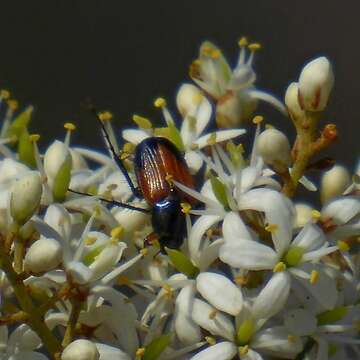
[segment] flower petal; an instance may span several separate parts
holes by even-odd
[[[269,281],[256,298],[252,309],[253,311],[253,316],[259,319],[265,319],[269,318],[273,316],[281,310],[284,306],[288,298],[290,290],[291,282],[290,275],[286,271],[282,271],[284,272],[275,273]]]
[[[323,245],[326,240],[325,236],[322,230],[318,226],[314,224],[308,223],[304,227],[292,242],[292,246],[297,246],[303,248],[306,252],[314,250],[319,248]]]
[[[190,232],[188,242],[190,255],[193,260],[197,261],[200,256],[200,251],[202,243],[202,238],[208,229],[221,220],[221,217],[216,215],[203,215],[195,222]]]
[[[203,301],[198,299],[195,299],[193,304],[192,317],[195,322],[200,326],[208,331],[213,335],[217,335],[222,337],[231,341],[234,339],[235,331],[233,324],[230,318],[226,315],[221,313],[215,308]]]
[[[194,285],[188,285],[183,288],[179,293],[176,299],[175,307],[174,324],[175,329],[177,336],[181,342],[187,345],[193,344],[200,341],[202,337],[200,327],[192,320],[191,316],[193,307],[193,303],[195,294],[195,289]]]
[[[294,359],[296,355],[302,351],[303,345],[300,337],[292,337],[290,340],[288,330],[284,327],[277,326],[279,327],[268,328],[257,333],[252,341],[252,347],[257,350],[261,350],[261,353],[267,354],[272,356],[277,357],[288,359]]]
[[[231,342],[222,342],[209,347],[208,347],[189,359],[192,360],[231,360],[237,353],[237,347]]]
[[[149,134],[142,130],[138,129],[127,129],[122,131],[122,137],[127,141],[136,145],[138,144],[145,139],[149,137]]]
[[[98,360],[131,360],[130,356],[126,354],[126,353],[119,349],[105,344],[97,343],[96,342],[96,346],[100,354],[100,359]]]
[[[212,134],[215,134],[215,139],[216,143],[222,142],[233,138],[237,137],[246,133],[246,130],[242,129],[233,129],[229,130],[225,130],[217,131],[214,133],[210,133],[203,136],[194,141],[193,144],[197,145],[200,150],[204,147],[209,145],[209,141],[214,135]]]
[[[272,269],[279,260],[277,253],[269,247],[251,240],[239,240],[236,245],[227,245],[225,241],[225,243],[220,249],[219,257],[223,262],[228,264],[232,266],[232,267],[250,270],[268,270]]]
[[[184,156],[186,162],[192,174],[196,174],[200,169],[203,163],[203,159],[202,158],[197,152],[193,151],[186,151],[185,155]]]
[[[231,281],[226,277],[222,275],[214,273],[209,272],[206,272],[199,274],[196,280],[196,285],[197,289],[204,299],[206,299],[208,302],[219,310],[235,316],[241,311],[243,302],[243,298],[241,290]]]
[[[345,197],[339,197],[333,199],[322,208],[321,214],[324,219],[329,218],[333,220],[331,221],[337,225],[343,225],[349,221],[358,214],[360,213],[360,201],[359,197],[351,196],[347,196]]]
[[[299,309],[290,310],[285,314],[284,323],[285,326],[288,330],[291,335],[304,336],[308,336],[312,334],[316,331],[317,325],[317,320],[315,316],[307,310],[299,308]]]

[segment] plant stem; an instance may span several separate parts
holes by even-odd
[[[24,240],[16,238],[15,240],[14,247],[14,269],[17,274],[18,274],[22,273],[23,269],[23,260],[25,253],[25,244]]]
[[[14,293],[21,308],[28,316],[27,322],[31,328],[40,338],[43,344],[53,358],[56,358],[56,354],[61,352],[61,345],[54,335],[47,326],[44,320],[40,314],[37,307],[33,303],[24,284],[13,268],[11,261],[8,255],[0,245],[0,267],[6,274],[8,280],[12,286]]]
[[[72,307],[67,326],[62,343],[62,345],[64,348],[68,345],[70,344],[73,339],[75,332],[76,326],[81,309],[81,301],[75,298],[72,298],[71,303],[72,303]]]

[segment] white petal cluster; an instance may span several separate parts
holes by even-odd
[[[332,65],[325,56],[314,60],[303,68],[298,81],[288,85],[283,104],[270,94],[257,89],[253,60],[260,44],[249,44],[244,37],[240,42],[239,61],[231,68],[220,50],[208,41],[201,45],[198,59],[191,65],[190,76],[194,83],[181,83],[175,98],[177,113],[169,110],[163,97],[153,103],[162,113],[166,126],[155,127],[147,118],[135,115],[136,129],[121,129],[126,143],[120,148],[110,121],[111,113],[99,113],[99,119],[116,153],[105,154],[89,148],[74,147],[70,141],[74,125],[67,122],[65,140],[56,140],[42,152],[38,147],[39,134],[29,134],[30,108],[16,116],[12,108],[7,109],[0,140],[0,359],[123,360],[234,360],[310,359],[328,360],[360,358],[359,336],[360,308],[360,258],[358,250],[360,231],[360,204],[358,176],[338,164],[330,169],[320,161],[309,163],[301,147],[306,142],[306,153],[325,146],[330,136],[325,133],[307,143],[306,129],[312,127],[326,107],[334,80]],[[191,174],[196,176],[197,187],[191,188],[169,177],[172,194],[181,194],[181,214],[185,220],[183,244],[177,249],[167,248],[163,238],[153,241],[152,205],[130,188],[128,178],[138,187],[133,169],[134,149],[144,138],[162,136],[172,141],[184,158]],[[264,126],[264,117],[257,115],[246,129],[237,127],[251,117],[259,100],[269,102],[293,121],[298,132],[295,140],[271,126]],[[319,197],[320,202],[308,203],[291,191],[299,183]],[[323,171],[319,189],[303,174],[308,170]],[[250,147],[239,144],[247,131],[254,134]],[[0,99],[7,97],[7,91],[0,91]],[[119,161],[128,172],[124,174]]]

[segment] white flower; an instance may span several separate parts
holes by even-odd
[[[196,150],[200,150],[208,145],[232,139],[245,133],[244,129],[219,130],[211,133],[205,134],[204,133],[211,119],[212,111],[211,104],[199,89],[190,84],[183,84],[180,88],[177,95],[177,102],[179,109],[183,116],[180,131],[175,128],[175,122],[167,108],[165,103],[161,105],[165,120],[169,128],[178,133],[179,138],[177,144],[179,150],[184,151],[184,157],[191,172],[196,173],[201,168],[203,161]],[[137,145],[141,141],[146,138],[157,134],[156,129],[129,129],[122,132],[124,139]],[[175,139],[170,136],[171,141]]]
[[[88,340],[83,339],[79,339],[72,342],[64,349],[61,356],[61,360],[99,360],[100,356],[99,352],[95,344]]]
[[[290,291],[290,286],[289,275],[284,272],[275,275],[256,296],[253,301],[246,301],[241,310],[235,317],[235,325],[228,316],[220,312],[220,309],[211,306],[199,299],[195,299],[193,303],[192,318],[197,324],[208,331],[213,335],[221,337],[228,341],[217,345],[209,347],[195,355],[192,359],[215,359],[219,354],[219,350],[223,348],[230,360],[237,353],[241,359],[263,359],[262,355],[269,354],[283,358],[292,357],[301,351],[302,347],[299,337],[289,340],[288,336],[289,334],[284,327],[272,327],[264,328],[265,323],[282,309],[286,302]],[[226,296],[226,289],[224,289],[224,296]],[[218,294],[219,299],[222,294]]]
[[[0,358],[3,360],[49,360],[44,354],[34,351],[37,347],[37,342],[34,347],[30,342],[23,341],[24,334],[28,329],[27,325],[22,324],[13,330],[10,335],[7,326],[0,326]]]
[[[315,265],[323,256],[335,251],[338,247],[330,246],[320,228],[314,224],[308,223],[292,241],[293,210],[289,201],[280,194],[275,192],[265,195],[263,189],[257,189],[251,191],[243,197],[243,206],[247,203],[253,208],[257,201],[257,210],[265,213],[267,228],[270,233],[274,248],[260,242],[256,235],[248,229],[238,214],[231,212],[225,218],[223,225],[223,234],[225,242],[220,249],[219,257],[224,262],[236,268],[248,270],[263,270],[286,271],[307,285],[307,289],[315,296],[319,296],[324,305],[330,308],[336,303],[337,297],[336,287],[323,270],[323,268]]]
[[[334,76],[331,63],[326,57],[319,57],[306,64],[302,70],[299,79],[299,101],[302,108],[308,111],[320,111],[324,110],[327,104],[330,93],[334,84]]]
[[[285,103],[289,112],[292,117],[296,119],[301,118],[305,116],[304,110],[300,107],[299,101],[298,84],[297,82],[292,82],[288,87],[285,94]]]
[[[222,127],[232,127],[237,126],[250,117],[256,108],[258,100],[266,101],[286,115],[286,110],[283,104],[273,96],[266,92],[255,89],[256,75],[252,67],[253,60],[255,51],[260,48],[260,44],[249,44],[250,55],[248,56],[247,51],[247,40],[243,37],[239,43],[241,48],[237,65],[232,70],[219,49],[213,44],[207,41],[201,45],[198,59],[193,62],[190,68],[190,75],[194,82],[217,101],[217,108],[216,113],[218,125]]]

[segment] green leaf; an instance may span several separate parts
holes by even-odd
[[[169,344],[171,339],[169,334],[166,334],[166,335],[159,336],[161,337],[155,339],[145,347],[145,352],[143,358],[143,360],[156,360]]]
[[[7,136],[9,137],[14,136],[16,136],[16,138],[19,138],[24,130],[27,129],[29,122],[30,122],[33,111],[33,107],[29,106],[22,112],[18,115],[16,117],[13,121],[9,128]]]
[[[224,185],[218,178],[211,174],[210,175],[210,180],[212,188],[213,191],[218,201],[223,205],[225,209],[229,209],[229,206],[227,197],[226,193],[226,189]]]
[[[69,185],[71,178],[71,176],[72,162],[70,157],[70,161],[64,161],[57,174],[54,181],[53,194],[54,200],[58,202],[62,202],[65,198]]]
[[[192,264],[191,260],[187,257],[180,251],[175,249],[166,248],[166,251],[173,265],[177,270],[191,278],[195,277],[199,272],[199,270],[196,266]]]
[[[25,128],[20,135],[18,139],[18,152],[19,160],[23,163],[32,168],[36,168],[36,162],[34,152],[34,146],[32,142],[30,140],[30,136],[26,128]]]

